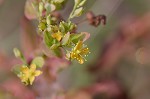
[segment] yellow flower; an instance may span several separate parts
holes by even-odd
[[[52,36],[54,38],[58,40],[59,42],[62,38],[62,34],[63,35],[59,30],[57,33],[53,33]]]
[[[20,69],[21,72],[18,74],[18,76],[21,80],[24,84],[25,82],[25,85],[29,85],[28,84],[32,85],[33,81],[34,81],[36,76],[39,76],[42,72],[40,70],[36,70],[36,65],[35,64],[32,64],[31,63],[30,68],[26,66],[22,66]]]
[[[76,59],[80,64],[83,64],[85,60],[84,56],[85,57],[88,53],[90,53],[88,48],[83,46],[83,41],[78,41],[77,45],[74,47],[70,54],[70,58],[72,59]]]

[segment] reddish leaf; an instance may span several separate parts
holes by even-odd
[[[32,19],[36,19],[37,17],[37,10],[36,12],[33,6],[32,7],[33,0],[27,0],[25,6],[25,12],[24,12],[27,19],[32,20]]]
[[[84,37],[83,42],[87,40],[88,38],[89,40],[90,34],[91,33],[86,32],[82,32],[83,35],[85,35],[85,39]]]
[[[22,29],[21,34],[21,46],[24,54],[27,55],[31,53],[36,49],[38,45],[37,38],[36,29],[33,25],[27,18],[23,17],[21,21],[21,31]]]

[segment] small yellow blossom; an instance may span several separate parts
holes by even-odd
[[[58,40],[59,42],[61,40],[63,36],[61,35],[63,35],[59,30],[57,33],[53,33],[52,36],[54,38]]]
[[[70,54],[70,58],[72,59],[76,59],[80,64],[83,64],[85,60],[84,56],[85,57],[88,53],[90,53],[88,48],[83,46],[83,41],[79,41],[75,47],[73,49]]]
[[[35,64],[32,64],[31,63],[30,68],[26,66],[22,66],[20,69],[21,72],[18,74],[18,76],[21,80],[24,84],[25,82],[25,85],[29,85],[28,84],[32,85],[33,81],[34,81],[36,76],[39,76],[42,72],[40,70],[36,70],[36,65]]]

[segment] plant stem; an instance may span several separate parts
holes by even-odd
[[[68,20],[69,22],[71,18],[77,7],[77,5],[75,4],[72,11],[69,16]]]

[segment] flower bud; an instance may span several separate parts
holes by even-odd
[[[15,56],[18,57],[16,58],[21,57],[21,52],[18,50],[20,49],[14,48],[14,51],[13,49]]]
[[[81,1],[82,0],[75,0],[75,4],[79,4]]]
[[[83,7],[79,7],[81,8],[76,9],[73,15],[73,17],[79,17],[83,12]]]
[[[49,14],[46,19],[47,24],[50,25],[51,23],[51,16]]]
[[[44,5],[41,1],[39,4],[39,12],[41,16],[44,9]]]

